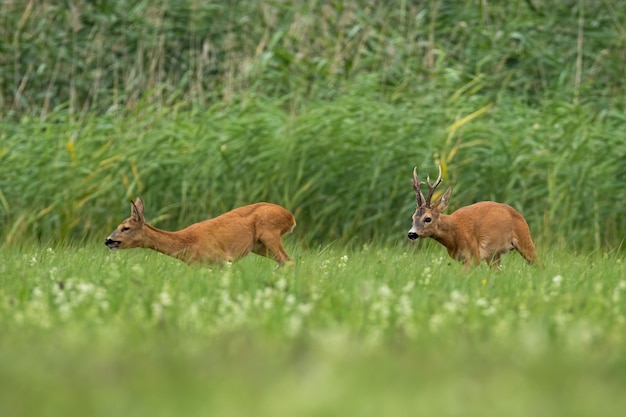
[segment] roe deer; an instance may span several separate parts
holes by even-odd
[[[281,265],[291,260],[281,244],[281,235],[294,230],[296,223],[294,217],[289,211],[279,205],[262,202],[237,208],[215,218],[193,224],[186,228],[175,232],[160,230],[146,223],[144,217],[144,204],[139,196],[131,205],[131,216],[122,222],[104,242],[109,249],[148,248],[176,258],[189,264],[196,263],[218,264],[239,259],[251,252],[273,259]]]
[[[464,262],[464,267],[469,267],[473,260],[477,266],[483,259],[492,267],[500,265],[501,255],[515,249],[531,264],[536,260],[536,253],[527,222],[519,212],[509,205],[490,201],[479,202],[459,209],[450,215],[442,214],[449,204],[451,193],[451,187],[431,205],[431,200],[435,190],[441,182],[441,169],[439,165],[439,176],[433,185],[427,177],[428,195],[425,199],[420,186],[426,184],[418,179],[415,167],[412,182],[416,195],[416,210],[412,217],[413,225],[408,234],[409,239],[413,240],[423,237],[431,237],[446,247],[449,254],[453,259]]]

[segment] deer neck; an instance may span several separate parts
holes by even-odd
[[[183,231],[178,231],[172,232],[159,229],[145,223],[144,228],[144,234],[146,238],[146,247],[158,252],[174,257],[186,262],[188,257],[186,256],[189,248],[190,242]]]
[[[444,246],[449,249],[453,249],[456,245],[456,230],[453,222],[450,215],[440,214],[437,224],[437,228],[431,237],[440,243]]]

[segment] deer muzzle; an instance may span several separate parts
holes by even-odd
[[[111,250],[119,249],[119,247],[121,243],[120,241],[113,240],[109,238],[106,238],[104,244]]]

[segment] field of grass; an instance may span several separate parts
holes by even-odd
[[[401,1],[338,0],[334,2],[114,0],[104,2],[0,1],[0,84],[0,414],[4,416],[396,416],[621,416],[626,408],[626,186],[626,105],[623,80],[626,51],[626,2],[517,0]],[[285,240],[296,265],[277,270],[273,261],[252,256],[224,269],[195,268],[148,250],[108,252],[101,241],[128,214],[128,200],[143,196],[148,222],[162,229],[178,229],[241,205],[263,200],[281,204],[294,213],[299,227]],[[449,211],[482,200],[505,201],[527,218],[543,267],[527,266],[517,254],[506,255],[500,272],[482,266],[465,272],[434,242],[409,243],[406,237],[415,203],[410,181],[414,165],[422,176],[434,175],[441,164],[445,186],[454,188]]]
[[[108,252],[104,245],[12,247],[0,252],[0,400],[4,416],[106,416],[227,415],[231,416],[324,415],[556,416],[621,415],[626,406],[626,265],[617,254],[577,254],[558,250],[539,251],[545,264],[541,269],[526,265],[517,253],[505,256],[501,272],[483,266],[467,271],[449,259],[442,247],[421,243],[382,247],[326,248],[299,250],[288,237],[287,249],[296,259],[295,266],[276,269],[274,262],[252,255],[224,269],[191,268],[173,259],[147,250]]]

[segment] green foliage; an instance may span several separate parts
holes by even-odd
[[[607,100],[623,108],[620,79],[626,38],[623,24],[626,7],[622,2],[553,2],[514,0],[505,2],[437,0],[395,3],[348,0],[333,2],[249,1],[225,2],[116,0],[104,2],[65,2],[50,0],[35,3],[2,2],[0,34],[7,41],[1,45],[0,102],[15,114],[44,114],[62,105],[78,112],[88,109],[101,112],[113,107],[136,107],[143,98],[163,106],[182,100],[206,106],[248,91],[288,100],[295,111],[309,100],[333,97],[346,82],[362,74],[378,74],[383,85],[405,100],[422,94],[457,88],[475,77],[484,77],[490,96],[510,95],[526,103],[540,103],[545,95],[595,102],[602,109]]]
[[[5,415],[205,415],[432,415],[500,416],[513,409],[512,415],[587,415],[620,416],[624,409],[626,334],[626,268],[620,255],[577,255],[557,250],[545,254],[545,268],[528,267],[517,253],[505,256],[501,272],[483,266],[465,272],[438,247],[426,252],[409,243],[387,248],[366,247],[300,251],[289,245],[297,261],[293,268],[274,269],[274,262],[254,255],[224,269],[191,268],[169,257],[146,250],[108,252],[103,246],[55,247],[12,247],[0,252],[0,401]]]
[[[443,164],[445,185],[454,186],[452,209],[486,198],[506,202],[523,211],[538,242],[585,248],[613,248],[622,244],[626,231],[624,180],[626,153],[623,89],[626,3],[580,1],[560,4],[523,0],[503,2],[474,1],[372,2],[349,0],[334,2],[241,1],[235,2],[162,1],[48,2],[2,2],[0,12],[0,101],[0,239],[3,245],[29,240],[46,241],[100,239],[127,213],[126,201],[140,194],[146,199],[148,218],[159,227],[174,229],[256,200],[271,200],[293,210],[299,222],[296,234],[301,245],[367,241],[394,242],[404,238],[413,206],[409,177],[414,165],[427,176]]]
[[[526,216],[536,240],[547,245],[557,244],[580,248],[615,247],[623,239],[626,228],[624,179],[625,137],[623,118],[612,113],[591,120],[583,106],[548,106],[538,112],[516,103],[502,103],[463,126],[446,129],[454,114],[465,115],[485,107],[485,101],[473,96],[449,102],[445,111],[429,103],[430,97],[396,105],[380,100],[369,77],[354,84],[355,95],[346,94],[330,102],[312,103],[297,116],[292,116],[271,100],[248,95],[235,105],[216,105],[204,112],[162,111],[148,107],[133,114],[110,114],[73,121],[65,111],[59,111],[49,120],[26,118],[19,124],[4,122],[0,158],[1,234],[4,244],[25,240],[103,239],[128,213],[128,201],[138,195],[145,199],[147,219],[160,228],[175,229],[222,213],[237,206],[263,200],[279,203],[293,211],[299,223],[295,233],[301,245],[315,246],[329,241],[356,242],[362,241],[395,242],[405,239],[414,205],[414,196],[410,184],[411,168],[417,164],[422,175],[435,175],[437,162],[444,166],[444,186],[453,186],[452,210],[482,199],[509,202]]]

